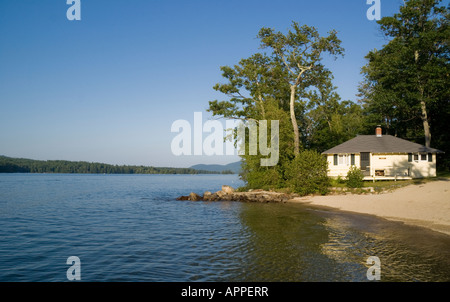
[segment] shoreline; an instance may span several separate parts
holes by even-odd
[[[388,192],[376,194],[367,194],[361,195],[355,194],[335,195],[293,197],[286,202],[304,204],[309,206],[326,207],[331,209],[356,213],[372,215],[395,221],[399,221],[411,225],[424,227],[450,236],[450,179],[438,180],[421,184],[413,184]]]
[[[348,192],[344,194],[325,195],[293,196],[292,194],[261,190],[252,190],[244,192],[236,192],[231,186],[223,185],[221,190],[214,193],[207,191],[203,196],[192,192],[187,196],[181,196],[176,200],[203,201],[212,202],[221,201],[256,202],[297,203],[307,206],[324,208],[361,214],[371,215],[390,220],[404,223],[409,225],[422,227],[445,234],[450,236],[450,178],[441,178],[441,179],[419,184],[412,184],[387,192],[363,194],[356,194]]]

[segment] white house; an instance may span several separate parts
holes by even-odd
[[[340,176],[345,178],[350,167],[355,166],[361,169],[366,179],[405,179],[429,177],[436,177],[436,153],[444,153],[439,150],[431,148],[389,135],[382,135],[382,131],[381,127],[377,127],[375,135],[360,135],[350,140],[321,153],[327,156],[328,166],[328,176],[332,177],[336,177]]]

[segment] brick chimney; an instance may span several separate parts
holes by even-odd
[[[376,136],[378,137],[382,137],[382,129],[380,125],[378,125],[375,132],[376,132]]]

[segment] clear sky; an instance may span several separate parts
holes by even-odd
[[[376,23],[367,19],[366,12],[371,6],[364,0],[279,0],[275,1],[259,0],[81,0],[81,20],[69,21],[65,15],[70,6],[65,0],[0,0],[0,155],[46,160],[57,159],[118,164],[187,167],[197,163],[228,163],[238,160],[237,156],[210,157],[206,156],[174,156],[171,151],[171,141],[177,134],[171,132],[171,124],[180,118],[194,123],[194,112],[203,112],[204,121],[209,118],[208,101],[225,97],[212,89],[214,84],[223,81],[219,66],[236,64],[241,59],[260,51],[256,35],[261,27],[269,27],[286,32],[293,21],[316,27],[322,35],[335,28],[345,50],[345,57],[335,61],[327,59],[324,64],[333,72],[341,98],[355,101],[358,84],[362,79],[360,69],[365,63],[364,56],[372,49],[379,48],[387,42],[380,32]],[[381,16],[391,15],[399,10],[402,0],[381,0]]]

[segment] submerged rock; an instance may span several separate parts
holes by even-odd
[[[203,200],[203,197],[193,192],[192,192],[187,196],[181,196],[176,199],[179,200],[184,200],[195,201],[199,201]]]
[[[177,200],[188,200],[189,198],[189,196],[181,196],[177,198],[175,199]]]

